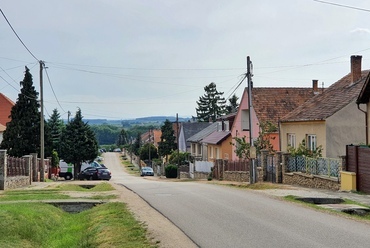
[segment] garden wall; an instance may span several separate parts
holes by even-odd
[[[311,175],[299,172],[293,172],[289,173],[284,173],[283,176],[283,182],[284,184],[297,185],[304,187],[311,188],[326,189],[335,190],[339,190],[340,188],[340,183],[337,178],[332,178],[315,175]]]

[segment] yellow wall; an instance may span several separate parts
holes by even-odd
[[[322,145],[323,149],[322,156],[326,158],[326,132],[325,121],[310,121],[306,122],[292,122],[280,123],[280,129],[281,151],[287,151],[288,144],[287,137],[288,133],[295,134],[296,138],[296,146],[298,147],[302,140],[306,140],[306,135],[309,134],[316,135],[317,139],[317,146]]]
[[[233,140],[232,139],[231,135],[226,139],[219,145],[215,145],[209,144],[207,145],[208,157],[208,161],[214,162],[216,158],[215,149],[216,148],[220,149],[219,150],[219,158],[217,159],[231,160],[232,158],[232,152],[233,146],[229,143]],[[211,157],[211,149],[213,152],[213,157]]]

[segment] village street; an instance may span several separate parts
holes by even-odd
[[[356,247],[368,247],[369,241],[370,225],[357,221],[338,216],[317,211],[291,203],[280,200],[254,191],[237,189],[218,185],[195,182],[176,182],[162,179],[135,177],[124,172],[118,153],[105,153],[105,164],[113,172],[111,182],[122,187],[126,187],[136,193],[186,234],[198,247],[331,247],[349,247],[356,243]],[[174,243],[172,247],[178,247]]]

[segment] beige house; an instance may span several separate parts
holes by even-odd
[[[345,154],[346,145],[351,144],[360,144],[366,142],[365,135],[365,108],[361,109],[356,101],[369,75],[369,70],[361,71],[361,62],[362,56],[351,56],[351,72],[325,90],[323,93],[315,96],[282,118],[279,123],[280,127],[280,142],[282,151],[287,151],[289,146],[296,147],[304,140],[307,148],[313,151],[321,145],[323,149],[322,156],[327,157],[336,158]]]

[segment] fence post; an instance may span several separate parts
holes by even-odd
[[[263,180],[266,181],[267,179],[267,156],[269,152],[268,150],[264,149],[262,150],[261,151],[261,169],[262,167]]]
[[[33,182],[37,182],[38,180],[38,168],[37,157],[37,153],[32,153],[30,154],[32,157],[31,164],[32,176],[32,180]]]
[[[25,159],[25,175],[29,177],[29,182],[31,186],[32,182],[32,155],[26,155],[22,157]]]
[[[7,171],[7,159],[6,150],[0,150],[0,190],[5,190],[6,185]]]
[[[277,162],[276,169],[276,182],[278,183],[282,183],[282,156],[283,152],[279,151],[277,152],[276,153]]]

